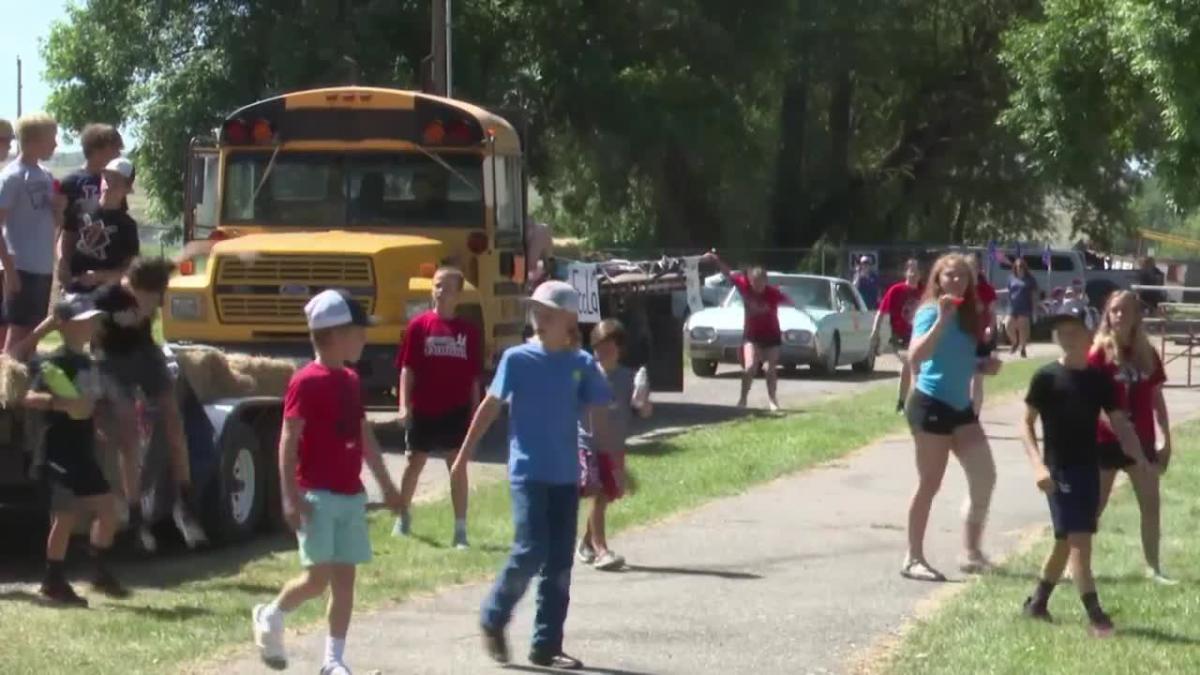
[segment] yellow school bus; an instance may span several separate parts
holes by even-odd
[[[237,351],[299,357],[310,353],[302,308],[311,296],[327,288],[346,289],[380,321],[368,331],[368,346],[359,370],[368,389],[384,392],[397,385],[393,359],[408,319],[429,307],[432,271],[441,263],[461,266],[469,283],[460,313],[477,322],[484,337],[485,363],[491,363],[504,348],[521,341],[525,317],[519,302],[524,280],[523,238],[525,185],[520,138],[511,124],[496,114],[467,103],[413,91],[351,86],[293,92],[247,105],[226,117],[213,143],[193,142],[185,189],[185,239],[214,242],[208,255],[185,265],[170,286],[163,313],[164,336],[171,342],[206,344]]]

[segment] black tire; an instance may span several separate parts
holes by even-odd
[[[701,360],[692,358],[691,361],[691,367],[693,374],[699,377],[706,378],[714,377],[717,371],[718,365],[716,361]]]
[[[262,522],[266,505],[266,473],[259,437],[253,426],[241,419],[229,419],[222,434],[219,448],[220,460],[218,470],[205,491],[205,501],[202,515],[206,531],[215,542],[228,544],[246,541],[253,537]]]
[[[832,344],[832,359],[826,357],[821,361],[817,363],[813,363],[811,367],[814,373],[823,376],[831,376],[836,373],[838,364],[840,359],[840,335],[835,333]]]
[[[876,361],[876,355],[873,348],[869,353],[867,357],[862,360],[852,364],[852,369],[855,373],[864,374],[869,374],[874,373]]]

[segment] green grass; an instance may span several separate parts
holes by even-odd
[[[231,565],[229,552],[190,557],[173,563],[201,571],[181,584],[137,587],[135,597],[121,602],[97,601],[90,611],[58,611],[19,601],[0,601],[0,671],[8,673],[80,672],[95,673],[158,672],[177,669],[183,663],[211,660],[223,651],[247,647],[249,607],[270,598],[280,585],[299,571],[295,553],[290,548]],[[785,417],[749,419],[695,430],[639,450],[628,458],[630,467],[640,478],[641,490],[609,512],[613,531],[650,523],[718,497],[737,494],[754,485],[843,455],[904,427],[903,420],[893,412],[894,385],[881,383],[859,395],[820,402]],[[507,485],[490,483],[474,491],[471,503],[471,531],[474,548],[466,553],[444,548],[453,524],[446,499],[414,507],[415,534],[424,540],[396,540],[389,536],[391,520],[384,512],[371,515],[376,560],[361,569],[357,590],[358,611],[404,600],[418,592],[489,577],[499,567],[511,540]],[[989,386],[994,397],[1024,387],[1038,362],[1011,363]],[[324,609],[316,601],[301,609],[288,623],[294,627],[317,623]]]
[[[1200,466],[1191,459],[1200,448],[1200,423],[1191,423],[1175,431],[1177,460],[1163,481],[1163,550],[1165,569],[1178,573],[1182,586],[1161,587],[1144,580],[1137,505],[1129,487],[1122,488],[1104,517],[1101,532],[1095,541],[1094,565],[1101,602],[1117,624],[1117,636],[1104,642],[1087,637],[1085,619],[1075,588],[1067,582],[1057,587],[1049,608],[1056,621],[1052,626],[1023,619],[1018,608],[1030,592],[1041,564],[1051,545],[1047,534],[1029,551],[1005,565],[1002,573],[986,577],[946,603],[930,620],[917,624],[901,644],[892,662],[882,671],[898,674],[1005,673],[1050,675],[1200,672],[1200,592],[1200,543],[1193,534],[1200,510],[1195,487],[1200,480]]]

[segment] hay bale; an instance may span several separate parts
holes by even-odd
[[[251,394],[258,396],[270,396],[283,397],[286,392],[289,383],[298,368],[297,362],[289,360],[242,354],[229,354],[227,358],[230,366],[234,372],[250,378],[254,383]]]
[[[255,381],[247,375],[235,371],[223,352],[209,348],[176,349],[175,356],[185,378],[199,400],[205,404],[219,399],[246,396],[254,391]]]
[[[29,388],[30,376],[27,365],[5,354],[0,354],[0,407],[7,409],[13,408],[21,405]]]

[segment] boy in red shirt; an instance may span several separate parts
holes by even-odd
[[[983,261],[980,255],[976,254],[974,258],[975,270],[977,275],[976,292],[981,319],[980,323],[981,329],[980,341],[977,350],[977,354],[981,361],[989,360],[996,347],[996,339],[994,327],[994,316],[992,308],[997,299],[997,293],[983,272]],[[978,373],[974,376],[972,383],[972,401],[976,415],[980,414],[984,400],[984,381],[985,375]]]
[[[306,572],[288,583],[272,603],[256,606],[252,612],[253,633],[262,658],[268,666],[279,669],[286,667],[283,634],[284,616],[308,600],[321,596],[327,587],[332,590],[328,610],[329,631],[322,675],[350,675],[343,661],[345,640],[352,614],[356,566],[371,560],[366,508],[367,500],[360,477],[364,459],[382,489],[386,504],[393,509],[399,506],[399,495],[391,480],[370,425],[366,421],[358,375],[345,364],[359,361],[365,342],[365,327],[372,323],[355,300],[342,291],[327,290],[314,297],[305,307],[316,359],[293,376],[286,392],[280,446],[280,476],[285,520],[297,533],[301,563]]]
[[[906,354],[912,331],[912,318],[921,301],[922,287],[919,261],[914,258],[905,262],[905,279],[889,287],[880,303],[873,327],[871,341],[872,348],[878,351],[879,331],[885,316],[889,319],[891,328],[891,345],[901,363],[902,368],[898,386],[897,412],[903,412],[911,384],[911,366]]]
[[[421,314],[410,321],[395,362],[399,371],[399,415],[406,428],[408,462],[401,483],[400,512],[392,534],[407,536],[411,530],[410,505],[422,470],[429,455],[436,454],[444,458],[448,469],[464,439],[474,410],[481,400],[480,379],[482,369],[480,336],[476,325],[455,315],[464,282],[462,271],[452,267],[443,267],[434,274],[432,294],[434,309]],[[451,496],[455,517],[453,544],[458,550],[467,548],[466,520],[469,484],[466,472],[451,476]]]
[[[759,367],[765,364],[765,373],[770,411],[777,412],[780,408],[776,397],[778,374],[778,366],[782,336],[778,318],[778,307],[792,304],[779,288],[767,283],[767,274],[761,266],[750,267],[746,273],[733,272],[726,263],[719,258],[714,250],[704,256],[703,260],[715,262],[725,277],[741,294],[744,310],[743,347],[742,360],[744,368],[738,407],[746,407],[749,391]]]

